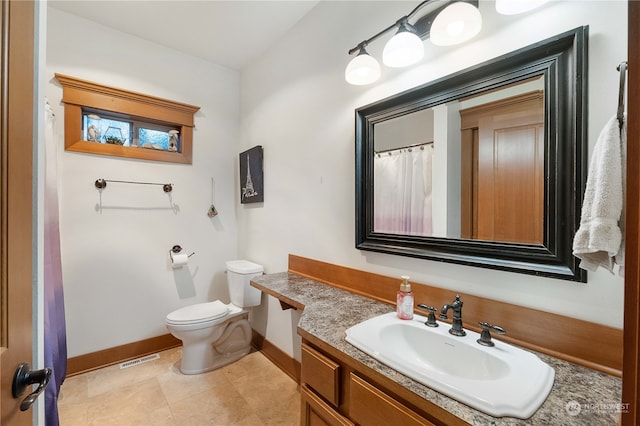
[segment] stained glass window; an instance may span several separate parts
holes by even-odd
[[[142,147],[146,147],[158,149],[168,150],[169,146],[169,134],[165,131],[156,130],[144,128],[138,128],[138,133],[139,145]]]
[[[118,120],[91,113],[92,114],[83,114],[83,139],[91,142],[108,143],[126,146],[131,146],[131,138],[132,122],[122,120]]]

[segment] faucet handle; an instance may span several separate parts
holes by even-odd
[[[491,347],[495,346],[494,342],[492,341],[490,331],[494,331],[498,334],[505,334],[506,332],[502,327],[485,322],[478,322],[482,327],[481,337],[476,341],[482,345]]]
[[[429,312],[425,325],[429,326],[430,327],[434,327],[434,328],[439,326],[440,325],[436,322],[435,313],[437,309],[431,306],[428,306],[424,304],[418,304],[417,307],[422,310],[425,310]]]

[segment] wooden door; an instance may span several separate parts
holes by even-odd
[[[23,398],[14,398],[11,389],[14,374],[19,364],[25,362],[32,363],[32,260],[34,256],[32,221],[33,216],[32,159],[34,131],[34,11],[35,3],[31,1],[15,1],[1,0],[1,26],[0,31],[2,55],[0,94],[0,206],[0,242],[0,415],[0,425],[32,425],[32,410],[20,411],[19,406]]]
[[[640,162],[640,25],[640,2],[628,1],[628,41],[627,142],[627,174],[625,242],[625,280],[624,311],[624,345],[622,385],[622,426],[637,426],[640,422],[640,255],[640,175],[638,169]]]
[[[462,223],[463,237],[491,241],[543,244],[544,204],[544,128],[543,115],[544,109],[542,92],[532,92],[461,111],[463,142],[466,146],[463,150],[463,184]]]

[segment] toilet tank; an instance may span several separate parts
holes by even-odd
[[[248,307],[260,305],[261,300],[261,291],[255,288],[250,285],[250,280],[254,277],[261,275],[264,269],[263,266],[256,264],[246,260],[232,260],[226,262],[227,279],[231,303],[239,307]]]

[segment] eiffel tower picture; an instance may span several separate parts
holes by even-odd
[[[263,202],[263,185],[262,166],[263,154],[261,146],[257,146],[240,154],[240,168],[241,190],[241,203]]]
[[[246,183],[244,188],[242,188],[242,195],[243,199],[247,197],[253,197],[258,195],[258,192],[254,190],[253,183],[251,177],[251,172],[250,157],[251,156],[247,155],[247,176]]]

